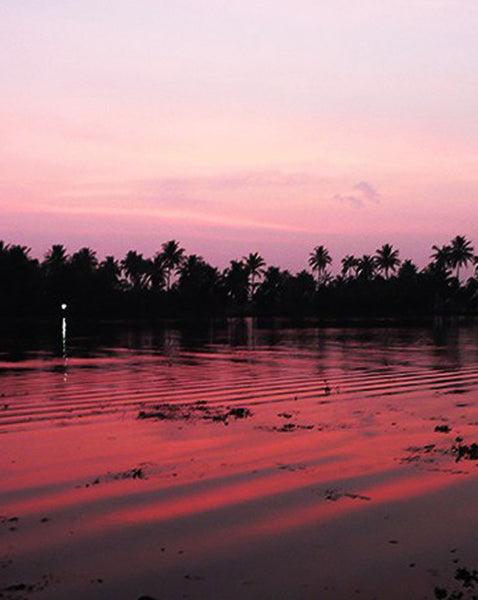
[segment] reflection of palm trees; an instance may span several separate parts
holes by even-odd
[[[256,284],[256,278],[263,274],[264,270],[265,262],[263,258],[256,252],[254,252],[243,258],[244,263],[247,270],[248,276],[249,297],[250,299],[254,295]]]
[[[461,266],[465,267],[474,261],[474,249],[470,242],[463,236],[457,236],[451,241],[450,250],[450,266],[456,269],[456,276],[459,282],[459,272]]]
[[[385,279],[389,279],[389,272],[395,272],[400,264],[401,260],[398,258],[399,250],[393,250],[393,247],[387,243],[380,248],[376,250],[375,260],[376,266],[379,272],[385,272]]]
[[[180,247],[178,242],[175,240],[171,240],[162,244],[160,254],[163,263],[166,281],[166,286],[168,291],[170,290],[171,280],[171,276],[175,270],[177,270],[181,265],[184,259],[184,249]]]
[[[325,271],[328,265],[331,264],[332,260],[328,250],[322,245],[316,246],[309,256],[308,263],[312,270],[317,273],[317,285],[319,285],[323,280],[325,276]]]

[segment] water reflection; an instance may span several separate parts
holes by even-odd
[[[67,369],[68,365],[67,344],[67,321],[64,315],[61,322],[61,343],[62,347],[63,369],[63,380],[66,384],[67,380]]]
[[[249,348],[254,348],[256,345],[257,325],[257,321],[255,317],[245,317],[243,318],[235,317],[227,320],[227,325],[228,341],[230,346],[245,346]]]
[[[461,322],[439,321],[427,325],[403,326],[343,327],[325,326],[309,323],[300,328],[292,327],[283,321],[264,321],[251,317],[196,321],[192,323],[163,322],[149,323],[127,322],[100,323],[77,321],[70,315],[54,321],[0,323],[0,360],[11,362],[57,357],[62,359],[65,372],[73,358],[91,358],[115,356],[120,351],[137,351],[143,354],[161,355],[174,360],[191,351],[215,351],[219,348],[239,348],[249,353],[242,358],[253,361],[255,354],[279,346],[292,357],[305,354],[316,361],[317,374],[326,377],[331,364],[346,369],[354,369],[360,366],[387,369],[397,364],[412,366],[418,362],[435,368],[448,367],[458,368],[476,361],[478,354],[478,321]]]

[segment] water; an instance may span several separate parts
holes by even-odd
[[[456,570],[478,568],[475,533],[478,519],[475,508],[478,470],[470,444],[478,441],[478,331],[477,324],[366,328],[258,326],[251,319],[186,327],[116,324],[88,327],[80,323],[64,322],[5,332],[0,349],[0,536],[0,590],[8,598],[134,599],[144,595],[154,598],[258,599],[435,598],[435,588],[468,593]]]

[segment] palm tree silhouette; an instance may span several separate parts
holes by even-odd
[[[400,268],[398,272],[398,277],[402,279],[412,279],[416,277],[418,273],[418,270],[416,266],[410,259],[405,259],[401,264]]]
[[[394,273],[397,269],[401,262],[401,261],[398,257],[399,251],[394,249],[390,244],[386,243],[380,248],[376,250],[375,261],[376,266],[379,272],[385,272],[385,279],[389,279],[390,272]]]
[[[178,269],[179,274],[184,277],[191,277],[195,272],[198,268],[205,264],[203,257],[195,254],[191,254],[184,258],[183,262]]]
[[[352,255],[347,255],[341,260],[342,268],[341,273],[344,278],[347,279],[350,277],[350,271],[355,270],[357,266],[357,258]]]
[[[470,242],[463,236],[457,235],[451,242],[450,247],[450,266],[456,269],[456,276],[459,282],[459,272],[461,266],[466,267],[469,263],[473,263],[475,258],[474,253],[474,249]]]
[[[43,264],[46,267],[47,271],[56,271],[62,268],[66,265],[68,257],[66,250],[64,246],[60,244],[52,245],[51,249],[46,252]]]
[[[436,245],[433,245],[432,248],[433,251],[430,257],[435,265],[439,270],[447,270],[451,265],[451,247],[448,245],[444,245],[440,247]]]
[[[320,284],[324,278],[327,265],[331,264],[332,260],[328,250],[322,245],[316,246],[309,256],[308,264],[312,269],[313,271],[317,272],[317,285],[321,285]]]
[[[121,262],[121,266],[127,278],[132,285],[133,289],[137,291],[146,287],[150,275],[150,271],[148,261],[144,259],[142,254],[140,254],[135,251],[130,250]]]
[[[264,260],[257,252],[253,252],[255,253],[250,253],[247,257],[243,257],[243,260],[248,273],[249,300],[254,295],[256,284],[256,278],[263,274],[264,270],[263,268],[266,264]]]
[[[98,262],[95,251],[88,247],[84,247],[79,250],[71,256],[70,265],[77,270],[84,273],[92,273],[98,267]]]
[[[158,252],[152,259],[148,260],[148,264],[147,266],[151,283],[151,288],[156,291],[160,290],[163,288],[166,281],[166,275],[167,271],[162,253]]]
[[[68,264],[68,257],[66,249],[62,244],[54,244],[46,253],[42,265],[42,269],[44,276],[47,297],[51,299],[52,303],[58,305],[58,303],[63,302],[69,297]]]
[[[99,268],[99,272],[106,282],[108,286],[112,289],[117,289],[119,286],[119,280],[121,273],[121,267],[118,262],[114,257],[109,255],[100,263]]]
[[[244,304],[248,297],[249,277],[249,273],[247,268],[243,261],[230,260],[230,265],[224,272],[223,277],[223,281],[227,296],[228,296],[235,302],[239,304]]]
[[[216,268],[211,266],[200,256],[194,254],[188,256],[183,262],[179,269],[178,291],[182,297],[191,303],[195,310],[208,310],[214,305],[217,298],[219,278],[219,274]]]
[[[179,243],[175,240],[171,240],[162,244],[160,255],[162,259],[165,272],[167,290],[170,291],[171,281],[171,276],[175,270],[177,270],[181,265],[184,259],[184,249],[180,247]]]
[[[376,269],[376,261],[375,257],[368,255],[364,255],[358,259],[357,270],[358,277],[363,280],[368,281],[374,277]]]

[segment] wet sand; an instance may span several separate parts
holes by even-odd
[[[167,344],[102,348],[86,357],[72,350],[69,356],[30,356],[16,363],[0,356],[0,537],[0,598],[90,599],[263,599],[434,598],[441,590],[462,592],[471,599],[475,583],[473,569],[478,568],[476,495],[478,490],[478,462],[471,445],[478,440],[478,337],[475,329],[458,330],[443,339],[428,330],[344,330],[256,332],[237,346],[220,337],[192,346],[172,332]]]

